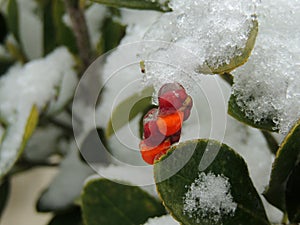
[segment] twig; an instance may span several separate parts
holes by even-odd
[[[73,30],[75,35],[80,58],[82,60],[83,66],[82,71],[84,71],[88,67],[91,62],[92,53],[91,50],[91,46],[88,31],[86,22],[83,11],[80,6],[78,0],[64,0],[64,1],[66,8],[71,20]]]

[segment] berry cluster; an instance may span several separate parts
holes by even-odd
[[[144,128],[143,139],[140,143],[140,148],[142,156],[145,162],[149,164],[153,164],[155,160],[165,154],[171,145],[179,141],[181,132],[182,123],[190,116],[191,110],[193,103],[191,96],[187,95],[187,94],[183,86],[178,83],[167,83],[161,87],[158,93],[158,97],[159,107],[151,109],[143,118],[143,126]]]

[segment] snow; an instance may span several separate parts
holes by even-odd
[[[227,216],[233,216],[235,211],[238,205],[234,202],[230,192],[230,186],[229,179],[222,175],[215,175],[212,173],[205,174],[203,171],[188,188],[187,186],[188,190],[183,198],[184,204],[183,212],[190,217],[195,217],[198,224],[203,220],[211,220],[215,224],[222,224],[222,217],[226,215]]]
[[[180,225],[180,223],[175,220],[169,215],[167,215],[159,217],[151,218],[143,225],[159,225],[157,224],[162,225]]]
[[[153,176],[153,169],[148,167],[148,168],[135,167],[133,166],[122,164],[124,165],[114,165],[112,164],[106,167],[102,166],[97,166],[93,167],[97,170],[98,175],[93,175],[88,178],[87,177],[87,181],[95,179],[104,178],[109,179],[121,184],[128,185],[138,186],[147,192],[151,195],[158,198],[157,194],[154,183],[155,184]]]
[[[9,168],[15,160],[22,143],[25,130],[27,124],[27,120],[30,114],[31,110],[31,108],[26,107],[22,112],[22,116],[15,117],[14,124],[13,124],[7,128],[6,129],[5,134],[1,143],[0,154],[0,169],[1,173],[6,172],[7,168]]]
[[[36,1],[32,0],[25,1],[23,0],[18,0],[17,3],[20,10],[19,11],[19,20],[20,36],[22,44],[27,56],[30,58],[28,59],[34,59],[42,56],[43,48],[42,40],[43,40],[42,26],[42,22],[37,12],[39,7]]]
[[[9,123],[13,123],[15,118],[15,114],[22,113],[28,106],[31,110],[32,105],[36,105],[41,111],[51,99],[57,97],[56,88],[59,86],[63,76],[76,76],[73,67],[75,63],[71,55],[66,48],[61,47],[57,49],[45,58],[41,59],[33,60],[23,66],[17,65],[12,68],[4,75],[0,78],[0,102],[1,100],[0,110],[1,118],[3,118]]]
[[[247,116],[257,122],[262,120],[267,117],[272,118],[281,134],[286,134],[300,116],[300,79],[298,79],[300,68],[299,59],[300,61],[300,42],[299,38],[300,34],[299,22],[300,18],[299,14],[300,6],[300,1],[264,0],[258,8],[259,32],[254,50],[247,63],[233,72],[235,85],[232,92],[237,96],[239,106],[245,106],[245,111]]]
[[[153,84],[157,87],[162,82],[178,80],[181,83],[187,82],[180,77],[186,78],[188,73],[190,75],[195,75],[198,71],[200,67],[206,67],[217,68],[221,65],[228,63],[233,58],[241,55],[248,39],[249,33],[253,25],[254,16],[256,8],[256,1],[252,0],[238,1],[240,0],[221,0],[209,1],[201,0],[197,1],[191,0],[184,1],[176,0],[171,0],[169,4],[173,11],[162,15],[158,21],[145,33],[144,40],[159,40],[169,43],[161,44],[151,45],[145,44],[141,55],[141,59],[145,60],[146,70],[146,84]],[[180,54],[181,57],[173,57],[178,54],[178,46],[181,52],[189,52]],[[181,68],[186,74],[183,73],[177,68]],[[185,58],[182,54],[188,57]]]

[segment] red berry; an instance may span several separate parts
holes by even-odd
[[[145,115],[143,119],[144,131],[144,140],[147,146],[151,146],[152,147],[160,145],[165,139],[165,135],[162,134],[159,130],[157,124],[158,109],[154,108],[155,109],[152,109]]]
[[[167,150],[170,148],[171,144],[170,140],[168,139],[164,141],[164,142],[157,146],[153,147],[147,146],[145,142],[143,141],[140,142],[140,148],[142,157],[146,163],[147,162],[149,164],[153,164],[155,159],[156,160],[163,155],[166,154]]]
[[[177,111],[177,112],[167,115],[162,115],[158,116],[157,121],[157,126],[160,132],[166,136],[170,136],[176,133],[181,129],[183,121],[184,113],[180,111]]]
[[[167,83],[161,87],[158,93],[159,108],[160,112],[161,115],[165,115],[176,112],[178,109],[182,107],[183,103],[187,97],[187,94],[185,90],[180,84],[176,83]]]
[[[193,101],[191,97],[189,95],[184,102],[182,108],[179,110],[182,110],[184,113],[184,117],[183,121],[187,120],[189,118],[193,104]]]
[[[179,142],[181,134],[181,128],[179,131],[171,136],[170,135],[170,140],[171,144],[173,144]]]

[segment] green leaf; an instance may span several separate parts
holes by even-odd
[[[91,0],[94,2],[101,3],[99,4],[104,4],[111,7],[122,7],[134,9],[147,10],[155,10],[165,12],[171,11],[171,10],[168,6],[168,0],[161,1],[157,0]]]
[[[44,55],[46,55],[54,50],[56,46],[55,30],[53,18],[53,7],[54,1],[50,0],[45,0],[47,1],[40,2],[42,10],[43,18],[42,17],[43,25],[43,41],[44,51]]]
[[[3,57],[0,56],[0,76],[6,73],[7,71],[10,67],[11,66],[12,66],[14,62],[13,60],[9,58]]]
[[[20,43],[19,23],[19,13],[18,4],[16,0],[10,0],[8,1],[7,10],[7,25],[9,29],[12,33],[17,41]]]
[[[299,223],[300,221],[300,191],[299,193],[300,187],[300,163],[298,163],[298,164],[293,170],[289,178],[287,183],[286,198],[286,205],[289,221],[293,223]]]
[[[4,179],[4,180],[1,184],[1,180],[0,183],[0,219],[2,213],[5,208],[9,195],[10,191],[10,183],[8,179]]]
[[[251,181],[245,161],[233,150],[229,147],[216,141],[206,140],[200,140],[188,141],[173,147],[158,161],[154,164],[154,174],[158,191],[165,205],[176,219],[185,225],[193,225],[197,224],[206,225],[220,224],[227,225],[237,224],[250,225],[266,225],[270,224],[267,219],[261,200]],[[207,187],[210,193],[214,190],[219,190],[217,196],[224,192],[232,196],[232,200],[236,205],[236,209],[233,214],[226,215],[219,211],[219,219],[217,221],[213,219],[218,213],[210,210],[209,206],[205,208],[197,208],[195,216],[191,217],[184,212],[184,198],[189,188],[201,174],[207,176],[210,174],[228,179],[230,186],[229,191],[221,189],[213,184]],[[209,204],[217,204],[216,201],[222,205],[221,198],[216,199],[212,195],[210,203],[210,199],[203,199]],[[204,194],[207,198],[211,195]]]
[[[82,208],[84,224],[87,225],[97,225],[101,224],[110,225],[139,225],[145,223],[149,217],[161,216],[161,215],[165,214],[165,210],[161,203],[138,187],[119,184],[106,179],[97,179],[91,180],[85,185],[81,198],[82,198]]]
[[[16,121],[12,124],[8,124],[6,128],[5,132],[2,138],[0,148],[0,179],[6,175],[16,162],[22,153],[25,146],[28,140],[34,131],[38,121],[39,113],[37,107],[33,106],[30,112],[26,113],[25,110],[22,115],[17,115]]]
[[[81,213],[80,208],[77,207],[72,210],[62,214],[58,214],[54,216],[51,220],[48,225],[82,225]]]
[[[258,22],[257,20],[253,20],[253,25],[248,35],[248,39],[247,41],[244,49],[241,49],[242,54],[236,56],[232,58],[229,62],[230,63],[224,63],[218,67],[216,68],[212,66],[207,62],[206,62],[204,66],[199,68],[199,72],[209,74],[220,74],[229,73],[233,70],[247,62],[247,61],[250,56],[255,44],[256,39],[258,32]],[[214,61],[219,61],[219,59],[215,59]]]
[[[142,92],[134,94],[123,101],[115,108],[109,121],[105,132],[106,136],[106,138],[108,138],[121,128],[128,123],[133,119],[140,113],[141,113],[152,104],[152,94],[154,90],[153,87],[147,87],[149,88],[145,88]],[[129,115],[129,117],[123,116],[125,115]]]
[[[40,212],[49,212],[53,211],[55,212],[64,211],[74,207],[74,200],[79,196],[83,186],[84,180],[94,172],[89,166],[85,164],[80,160],[78,155],[78,151],[74,149],[70,149],[69,153],[61,164],[59,173],[53,180],[49,186],[42,194],[39,199],[37,203],[37,210]]]
[[[8,29],[7,31],[6,21],[4,16],[2,12],[0,12],[0,44],[4,44],[3,43],[7,35]]]
[[[265,198],[272,204],[283,211],[286,211],[286,201],[285,197],[286,189],[286,185],[289,177],[295,167],[296,166],[300,156],[300,119],[290,131],[281,144],[277,153],[273,166],[271,174],[270,182],[268,187],[264,193]]]
[[[116,15],[111,15],[104,20],[102,28],[102,33],[100,41],[97,46],[97,47],[99,54],[102,54],[118,46],[120,42],[125,35],[126,30],[126,26],[117,21],[114,16]]]
[[[76,53],[78,52],[77,48],[76,41],[74,34],[70,28],[65,25],[62,19],[63,19],[63,15],[66,13],[65,8],[63,1],[59,0],[52,0],[53,2],[53,14],[54,24],[56,31],[56,37],[57,45],[64,45],[68,47],[71,52]]]
[[[256,128],[273,132],[278,132],[278,130],[270,115],[270,118],[265,118],[264,120],[257,122],[256,122],[252,119],[247,117],[245,111],[238,105],[236,96],[233,94],[232,94],[229,101],[228,106],[228,114],[239,121],[248,125]]]
[[[57,46],[64,45],[68,47],[71,52],[76,53],[78,52],[76,44],[76,40],[74,35],[70,28],[63,23],[63,17],[65,13],[65,9],[63,1],[59,0],[45,0],[42,5],[43,9],[43,22],[44,44],[44,55],[46,55],[56,48]]]

